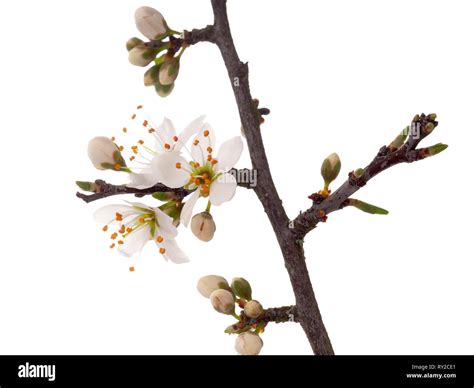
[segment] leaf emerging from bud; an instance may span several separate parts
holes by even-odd
[[[247,317],[252,318],[256,318],[260,317],[263,313],[263,308],[261,304],[257,301],[256,300],[252,300],[248,302],[247,302],[244,307],[244,312]]]
[[[321,174],[324,180],[325,184],[325,188],[329,187],[330,183],[336,179],[341,169],[341,162],[339,157],[337,153],[333,153],[327,157],[323,162],[321,169]]]
[[[370,204],[356,199],[349,199],[349,205],[352,206],[356,207],[358,209],[370,214],[375,214],[386,215],[390,212],[384,209]]]
[[[194,235],[200,240],[206,242],[212,240],[216,229],[216,226],[212,216],[209,212],[203,212],[192,217],[191,224],[191,230]]]
[[[235,348],[238,353],[244,355],[258,355],[263,347],[263,342],[259,335],[255,333],[251,332],[246,332],[239,335],[236,340],[235,344]]]
[[[401,147],[405,142],[410,132],[410,128],[408,125],[390,144],[388,147],[390,151],[394,152],[395,151]]]
[[[179,73],[180,64],[180,60],[176,57],[164,62],[161,66],[159,70],[159,81],[161,85],[165,86],[173,84],[177,78]]]
[[[251,287],[249,283],[246,279],[242,278],[234,278],[232,281],[231,287],[235,295],[238,297],[248,301],[252,300],[252,291]]]
[[[94,182],[80,181],[76,181],[76,184],[81,190],[91,192],[96,192],[97,186]]]
[[[430,157],[438,154],[442,152],[448,148],[448,145],[442,143],[438,143],[438,144],[428,147],[423,150],[424,157]]]
[[[217,312],[228,315],[235,313],[235,300],[234,296],[229,290],[219,289],[214,291],[210,294],[209,298],[213,307]]]
[[[155,9],[151,7],[144,6],[137,9],[135,13],[135,21],[137,29],[146,37],[151,40],[156,40],[162,38],[166,35],[168,31],[168,27],[166,22],[164,18],[160,12]]]
[[[140,39],[136,37],[133,37],[128,40],[126,44],[127,51],[131,51],[132,49],[136,47],[144,44],[144,42]]]
[[[230,288],[228,283],[226,279],[220,276],[214,275],[206,275],[208,276],[201,277],[198,281],[197,288],[200,294],[205,297],[209,298],[211,294],[215,291],[220,289],[229,290]]]

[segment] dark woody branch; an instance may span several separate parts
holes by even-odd
[[[143,197],[147,195],[151,195],[158,192],[165,193],[170,193],[174,194],[174,199],[182,200],[192,192],[183,188],[172,189],[160,183],[157,184],[149,188],[143,189],[132,188],[125,185],[114,185],[101,180],[97,180],[94,182],[95,186],[95,192],[91,194],[87,194],[79,192],[75,193],[77,197],[83,200],[87,203],[112,196],[124,194],[132,194],[138,197]],[[231,169],[229,173],[233,174],[237,181],[238,186],[250,189],[251,188],[255,187],[256,183],[254,174],[252,174],[252,170],[246,169],[236,170],[238,169]]]
[[[319,222],[324,222],[328,214],[341,209],[349,205],[349,198],[362,187],[366,185],[372,178],[384,171],[398,164],[415,162],[431,156],[430,148],[426,148],[416,149],[417,145],[435,129],[438,124],[435,120],[436,115],[426,115],[422,114],[414,117],[408,139],[401,147],[395,150],[388,146],[383,146],[369,165],[363,170],[363,174],[358,177],[353,172],[349,173],[348,179],[335,191],[329,197],[325,198],[316,193],[309,197],[313,200],[313,205],[290,222],[290,226],[298,239],[303,239],[305,235],[316,227]]]

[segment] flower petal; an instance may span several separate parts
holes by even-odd
[[[158,222],[159,226],[157,233],[163,235],[163,237],[168,238],[174,238],[176,237],[178,233],[177,229],[173,224],[173,218],[169,216],[162,211],[158,208],[155,211],[156,218]]]
[[[192,136],[196,134],[201,130],[206,116],[204,115],[203,115],[192,121],[178,136],[179,140],[174,149],[177,151],[181,150],[182,147],[187,143],[191,136]]]
[[[147,172],[133,173],[129,173],[130,181],[126,186],[132,188],[143,189],[151,187],[160,182],[161,178],[159,175],[159,171],[158,169],[154,171],[150,169],[146,169]]]
[[[181,264],[184,263],[189,262],[189,260],[186,254],[180,249],[178,245],[174,239],[165,239],[161,245],[165,250],[164,256],[166,260],[170,260],[177,264]]]
[[[185,226],[187,227],[190,221],[192,214],[193,209],[200,195],[199,190],[196,190],[186,201],[181,212],[180,218],[180,222]]]
[[[243,150],[243,143],[241,137],[237,136],[223,143],[220,147],[217,155],[217,159],[218,163],[216,167],[217,171],[228,171],[235,166],[241,155]]]
[[[165,117],[161,125],[157,129],[161,138],[167,143],[171,145],[173,141],[173,137],[176,135],[176,131],[172,121]]]
[[[226,173],[220,176],[216,181],[212,182],[210,189],[210,193],[209,198],[212,205],[218,206],[225,202],[230,201],[233,197],[236,191],[237,183],[235,178],[232,174]]]
[[[176,152],[166,152],[157,156],[152,162],[152,169],[155,174],[159,174],[161,183],[171,188],[179,188],[184,186],[190,180],[190,174],[189,172],[190,168],[188,162]],[[177,165],[181,165],[181,168],[177,168]]]
[[[191,147],[191,155],[195,161],[203,165],[204,165],[207,159],[208,151],[207,152],[208,147],[214,148],[215,142],[215,135],[212,129],[208,123],[202,125],[200,132],[194,137]],[[207,136],[205,136],[207,130],[209,132]]]
[[[101,223],[108,224],[116,220],[116,214],[119,213],[123,215],[124,217],[128,215],[133,214],[136,212],[131,206],[115,204],[113,205],[108,205],[101,208],[96,211],[93,216],[95,221]]]
[[[123,239],[124,243],[123,245],[119,245],[118,251],[124,255],[129,257],[136,253],[141,251],[146,243],[152,238],[149,226],[144,226],[132,232]]]

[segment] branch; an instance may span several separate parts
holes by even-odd
[[[192,191],[181,188],[173,189],[159,183],[149,188],[143,189],[132,188],[125,185],[114,185],[101,180],[95,180],[96,190],[94,194],[85,194],[80,192],[76,192],[76,196],[88,203],[101,199],[112,196],[124,194],[133,194],[137,197],[141,197],[159,192],[174,194],[175,199],[181,200],[188,196]],[[252,170],[246,169],[237,170],[236,168],[229,171],[236,178],[238,186],[250,189],[256,187],[256,173],[253,173]]]
[[[228,21],[226,5],[226,0],[211,0],[214,14],[214,26],[208,40],[216,44],[219,48],[226,67],[238,107],[243,129],[245,133],[253,168],[258,171],[258,184],[254,189],[270,221],[281,249],[282,253],[295,296],[299,322],[304,330],[314,353],[330,355],[334,353],[328,335],[324,326],[306,265],[303,248],[296,240],[295,236],[288,226],[289,220],[274,184],[260,131],[261,115],[251,95],[248,77],[248,65],[241,62],[235,48]]]
[[[259,320],[262,320],[266,322],[282,323],[287,322],[299,322],[298,317],[296,306],[284,306],[277,308],[270,308],[266,309],[262,317],[259,317]]]
[[[426,115],[422,114],[416,116],[412,122],[410,135],[408,139],[401,147],[396,150],[391,150],[390,147],[383,146],[369,165],[365,168],[362,176],[356,177],[353,172],[349,173],[349,178],[332,194],[326,199],[317,194],[313,194],[310,198],[313,199],[313,205],[293,220],[290,224],[298,239],[303,239],[305,235],[315,228],[319,222],[325,221],[328,214],[341,209],[348,205],[348,199],[356,192],[378,174],[398,164],[415,162],[424,159],[429,156],[428,148],[416,149],[419,142],[430,134],[439,123],[435,120],[435,115]]]

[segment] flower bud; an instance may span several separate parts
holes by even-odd
[[[88,148],[88,155],[91,161],[96,168],[100,170],[113,169],[111,170],[121,171],[122,169],[126,169],[126,164],[117,145],[110,139],[106,137],[97,137],[92,139],[89,143]]]
[[[144,44],[144,42],[140,39],[136,37],[133,37],[128,40],[126,44],[127,51],[131,51],[132,49],[136,47]]]
[[[341,167],[341,162],[339,157],[337,153],[333,153],[327,157],[323,162],[321,169],[321,174],[325,182],[325,188],[328,188],[330,183],[336,179],[339,174]]]
[[[129,51],[129,62],[133,65],[141,67],[146,67],[154,60],[156,56],[158,51],[155,49],[140,45],[133,48]]]
[[[249,283],[246,279],[242,278],[234,278],[232,281],[231,287],[235,295],[240,298],[250,301],[252,298],[252,291],[251,287]]]
[[[160,65],[154,65],[147,70],[144,75],[144,85],[147,86],[151,86],[155,85],[158,82],[159,76]]]
[[[220,313],[229,315],[234,313],[235,309],[235,300],[234,296],[229,290],[219,289],[212,292],[209,297],[212,305],[216,311]]]
[[[198,281],[197,288],[200,294],[206,298],[209,298],[212,293],[217,290],[222,289],[228,290],[230,288],[228,283],[226,279],[220,276],[214,275],[206,275],[208,276],[201,277]]]
[[[203,212],[192,217],[191,223],[191,230],[194,235],[200,240],[206,242],[210,241],[213,238],[216,228],[212,215],[208,212]]]
[[[167,34],[168,28],[167,24],[164,18],[160,12],[150,7],[144,6],[139,8],[135,12],[135,21],[137,29],[146,37],[151,40],[155,40]]]
[[[244,332],[237,337],[235,344],[235,349],[239,354],[246,355],[258,355],[263,347],[263,342],[259,335],[255,333],[251,332]]]
[[[252,318],[257,318],[261,316],[263,312],[263,308],[261,304],[257,301],[256,300],[252,300],[248,302],[247,302],[244,307],[244,312],[247,317]]]
[[[164,98],[170,95],[174,88],[174,83],[170,85],[161,85],[158,81],[155,85],[155,89],[157,93],[159,96]]]
[[[179,58],[172,58],[162,64],[159,70],[159,81],[161,85],[165,86],[173,84],[177,78],[179,73],[180,63]]]

